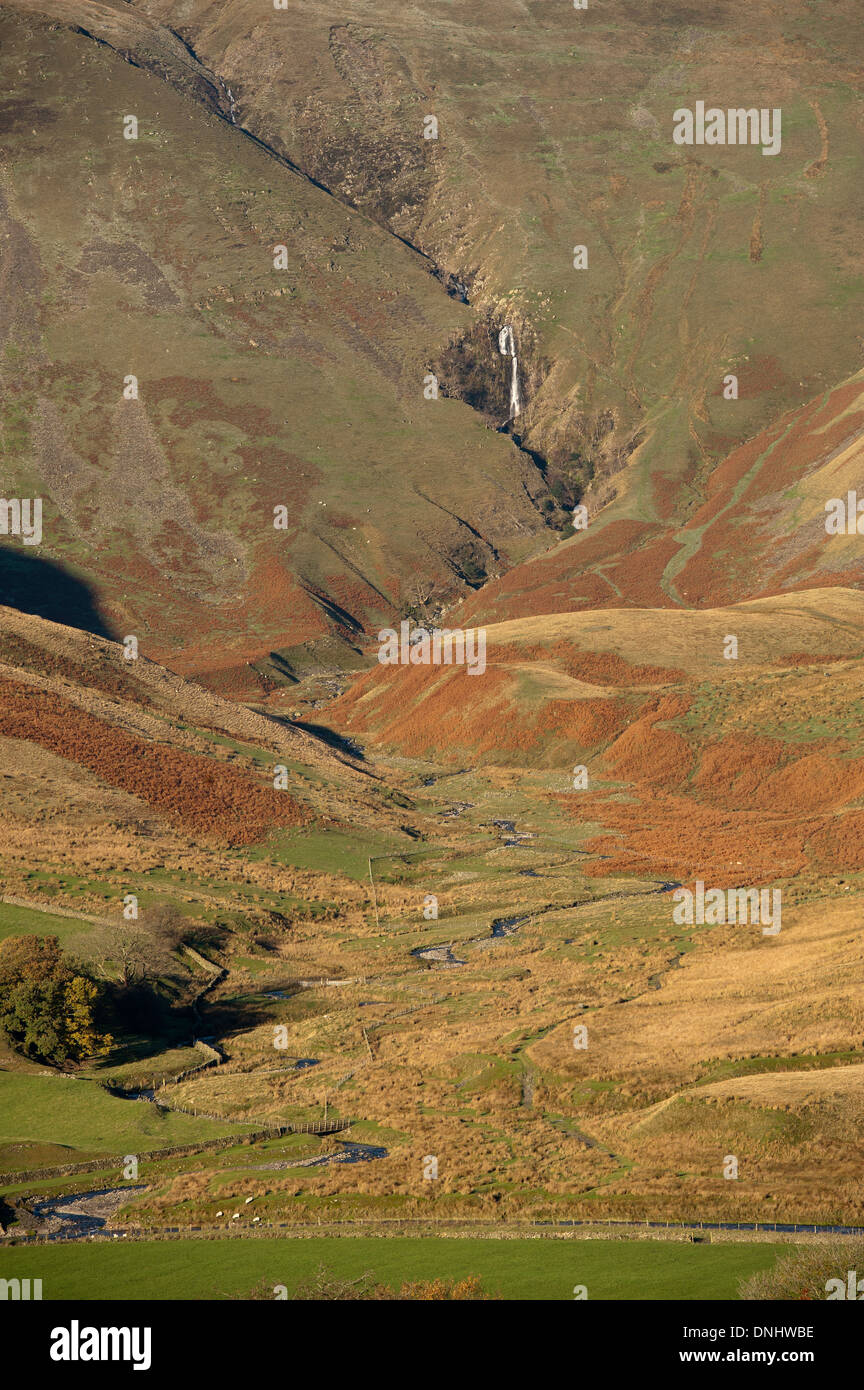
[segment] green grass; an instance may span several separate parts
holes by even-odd
[[[714,1062],[704,1062],[700,1063],[704,1073],[697,1084],[701,1085],[726,1079],[771,1072],[785,1072],[808,1070],[819,1070],[847,1064],[860,1063],[864,1058],[864,1053],[856,1049],[818,1054],[795,1054],[788,1056],[762,1055],[750,1058],[730,1059]]]
[[[313,830],[272,837],[265,848],[248,852],[248,858],[267,858],[299,868],[341,874],[356,880],[368,879],[368,860],[392,850],[395,854],[407,847],[404,841],[394,848],[394,838],[379,833],[345,832],[328,828],[324,830]]]
[[[57,1144],[22,1141],[8,1144],[0,1144],[0,1174],[59,1166],[95,1156]],[[16,1191],[16,1185],[10,1185],[8,1191]],[[33,1187],[28,1187],[28,1191],[37,1189]]]
[[[160,1049],[158,1042],[152,1038],[127,1036],[106,1056],[90,1063],[82,1069],[82,1074],[89,1078],[131,1087],[138,1085],[149,1085],[154,1078],[172,1077],[204,1061],[202,1054],[189,1045],[171,1046],[168,1042]]]
[[[63,947],[74,947],[75,938],[88,931],[92,931],[93,927],[91,923],[0,902],[0,941],[10,936],[27,935],[57,936]]]
[[[113,1097],[96,1083],[55,1075],[0,1073],[0,1144],[25,1140],[66,1145],[92,1152],[114,1153],[135,1152],[247,1132],[255,1126],[222,1123],[174,1112],[161,1113],[152,1104]]]
[[[323,1264],[336,1275],[350,1279],[372,1270],[378,1279],[396,1288],[404,1280],[479,1276],[485,1288],[508,1299],[567,1301],[573,1298],[574,1285],[586,1285],[589,1299],[693,1301],[735,1299],[740,1281],[752,1273],[770,1267],[779,1254],[790,1247],[777,1244],[726,1244],[699,1246],[675,1242],[511,1239],[363,1238],[325,1238],[139,1242],[125,1246],[84,1244],[65,1248],[3,1249],[0,1253],[0,1277],[40,1277],[43,1281],[43,1299],[209,1299],[246,1292],[261,1280],[287,1286],[289,1293]]]

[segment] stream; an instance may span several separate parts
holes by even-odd
[[[380,1159],[388,1156],[388,1151],[384,1147],[352,1141],[341,1141],[341,1147],[333,1152],[300,1160],[283,1160],[268,1164],[251,1165],[251,1171],[276,1171],[304,1167],[319,1167],[334,1164],[352,1164]]]
[[[32,1212],[40,1220],[54,1227],[39,1233],[70,1238],[85,1237],[102,1229],[115,1214],[118,1208],[126,1202],[131,1194],[144,1191],[146,1187],[142,1185],[105,1189],[75,1194],[55,1195],[33,1203]]]
[[[673,881],[663,881],[641,894],[617,893],[608,894],[601,897],[572,903],[549,904],[521,914],[493,919],[489,933],[460,942],[460,950],[469,947],[487,948],[515,934],[526,921],[553,911],[572,911],[606,902],[648,896],[654,896],[669,892],[682,885]],[[453,951],[454,942],[432,946],[412,948],[410,955],[440,968],[449,968],[465,965],[467,961],[457,958]],[[652,984],[652,988],[660,988],[660,976],[656,976],[658,983]],[[513,822],[494,822],[509,828]],[[564,945],[572,944],[575,938],[565,940]]]

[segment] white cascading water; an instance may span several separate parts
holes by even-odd
[[[225,84],[221,78],[217,75],[216,79],[222,92],[227,99],[229,109],[228,112],[228,119],[233,124],[237,124],[236,117],[236,109],[234,97],[231,89]]]
[[[511,326],[507,325],[500,330],[499,337],[499,350],[501,354],[510,357],[512,364],[510,398],[510,420],[518,416],[521,410],[521,403],[518,374],[518,362],[513,331]]]

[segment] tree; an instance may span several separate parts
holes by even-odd
[[[116,977],[125,990],[137,984],[167,976],[177,969],[175,953],[189,931],[189,924],[172,908],[148,909],[145,917],[138,921],[123,920],[109,926],[101,926],[87,936],[85,943],[88,954],[96,961],[103,978]]]
[[[67,1039],[74,1057],[84,1057],[108,1052],[112,1041],[109,1035],[101,1036],[94,1025],[94,1012],[99,992],[95,984],[83,976],[73,976],[66,986],[65,991]]]
[[[57,936],[28,936],[11,936],[0,942],[0,983],[13,983],[23,979],[42,980],[54,977],[63,969],[63,954]]]
[[[64,956],[57,937],[28,937],[8,937],[0,946],[0,1030],[13,1048],[27,1056],[58,1066],[107,1051],[112,1044],[111,1036],[99,1034],[93,1018],[99,991],[81,970],[73,967]]]

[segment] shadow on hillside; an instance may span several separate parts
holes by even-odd
[[[106,625],[87,586],[57,563],[29,552],[24,548],[0,544],[0,603],[28,614],[86,631],[98,636],[114,639],[114,635]]]
[[[257,987],[263,992],[257,994],[251,993],[203,1001],[201,1007],[201,1017],[196,1029],[198,1036],[203,1037],[211,1036],[221,1038],[230,1033],[247,1031],[279,1019],[280,1015],[279,1001],[292,998],[303,991],[293,978]],[[253,991],[255,987],[250,981],[249,989]]]
[[[360,761],[365,760],[365,756],[361,748],[354,741],[323,725],[294,719],[291,723],[293,727],[301,729],[333,749]]]

